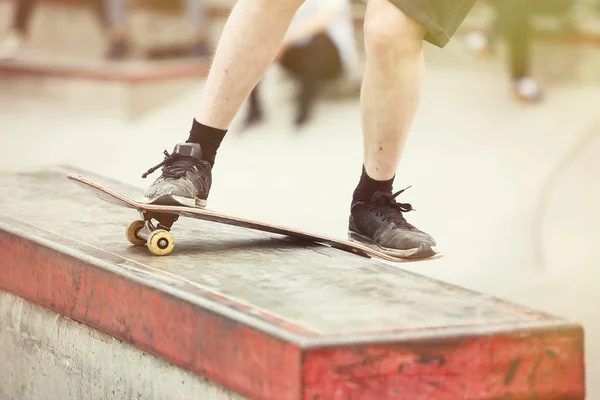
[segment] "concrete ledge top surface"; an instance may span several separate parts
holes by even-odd
[[[73,169],[64,168],[44,171],[6,174],[0,175],[3,198],[1,225],[3,229],[30,238],[97,265],[215,311],[230,313],[233,318],[307,344],[318,338],[342,336],[351,341],[427,334],[429,330],[439,335],[439,329],[450,333],[457,329],[483,334],[492,326],[497,329],[504,325],[507,329],[552,326],[568,322],[484,295],[435,281],[374,260],[369,260],[324,246],[293,242],[291,238],[213,223],[182,218],[174,226],[172,232],[177,243],[175,251],[168,257],[153,257],[145,247],[134,247],[126,240],[124,232],[129,223],[139,218],[135,211],[113,206],[96,198],[67,180],[65,174]],[[141,190],[88,174],[108,186],[133,198],[141,198]]]

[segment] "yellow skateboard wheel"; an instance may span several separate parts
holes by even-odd
[[[145,223],[143,220],[137,220],[130,224],[127,229],[126,234],[128,241],[132,244],[137,246],[141,246],[145,245],[147,241],[137,236],[138,232],[144,227]]]
[[[146,243],[148,248],[152,254],[159,256],[163,256],[167,255],[171,253],[174,247],[174,238],[169,232],[165,230],[160,229],[152,232],[148,238]]]

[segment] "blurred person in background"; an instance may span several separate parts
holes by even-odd
[[[22,48],[27,36],[29,32],[29,26],[36,0],[15,0],[14,5],[13,17],[9,31],[0,43],[0,60],[4,60],[11,59],[17,56]]]
[[[130,5],[130,0],[97,0],[94,4],[96,14],[107,33],[108,49],[106,57],[115,60],[122,59],[129,54],[130,48],[127,33],[127,17]],[[5,60],[15,58],[24,45],[30,30],[30,23],[37,0],[15,0],[13,18],[10,30],[0,43],[0,60]],[[189,54],[193,56],[206,56],[210,54],[209,48],[207,44],[207,29],[205,0],[186,0],[186,12],[194,31],[193,43],[189,50]]]
[[[363,140],[363,157],[357,160],[357,169],[362,165],[360,177],[349,201],[348,237],[353,240],[400,258],[422,258],[436,255],[436,243],[433,237],[408,222],[404,215],[413,210],[411,204],[395,201],[405,190],[394,192],[393,187],[402,152],[419,104],[424,70],[423,40],[444,48],[472,8],[475,0],[368,0],[364,19],[364,38],[366,61],[361,90],[361,113]],[[143,178],[162,167],[162,173],[144,192],[149,203],[205,207],[212,183],[212,172],[218,150],[240,108],[277,55],[296,12],[305,1],[301,0],[237,0],[225,24],[188,137],[174,147],[172,154],[166,153],[162,162],[143,173]],[[336,180],[326,165],[329,160],[323,160],[322,179]],[[315,163],[309,154],[304,162]],[[306,187],[306,196],[311,196],[311,187]]]
[[[319,91],[325,83],[343,79],[349,85],[353,84],[353,79],[357,76],[360,62],[353,23],[352,5],[350,0],[307,0],[295,14],[277,57],[278,62],[297,84],[296,108],[295,125],[299,127],[308,121]],[[264,119],[258,84],[250,94],[246,125],[251,125]]]
[[[473,32],[467,36],[467,45],[479,56],[485,59],[494,53],[499,37],[503,37],[506,41],[508,56],[508,68],[515,98],[519,101],[525,103],[532,103],[540,101],[543,95],[540,83],[531,74],[533,38],[534,33],[533,24],[533,17],[540,15],[551,15],[561,18],[563,23],[568,21],[568,15],[574,1],[570,0],[488,0],[485,2],[491,6],[494,14],[493,22],[486,32]]]
[[[103,0],[104,13],[107,26],[108,46],[107,58],[115,60],[126,58],[130,51],[130,45],[127,32],[128,16],[131,4],[131,0]],[[185,12],[189,22],[193,30],[193,37],[191,46],[187,50],[188,55],[202,57],[210,55],[210,50],[208,44],[208,25],[206,17],[206,0],[185,0]],[[169,53],[169,49],[161,49],[150,52],[149,57],[159,57],[165,53]]]
[[[13,18],[8,32],[0,42],[0,60],[8,60],[17,57],[24,45],[30,32],[30,25],[34,10],[37,0],[15,0],[14,5]],[[97,16],[103,24],[107,21],[104,18],[104,12],[102,2],[104,0],[98,0],[94,3],[95,7],[94,10]]]

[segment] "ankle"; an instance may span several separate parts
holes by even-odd
[[[200,123],[195,119],[194,119],[187,142],[190,143],[196,143],[200,145],[202,153],[202,159],[208,162],[213,167],[214,165],[216,154],[219,147],[227,132],[227,130],[223,130],[207,126]]]
[[[361,176],[358,184],[353,193],[352,204],[353,205],[361,201],[367,201],[377,192],[383,192],[390,193],[392,192],[393,184],[395,176],[388,180],[376,180],[370,177],[367,172],[363,164]]]

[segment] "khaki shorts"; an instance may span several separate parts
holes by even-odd
[[[476,0],[389,0],[406,14],[422,24],[427,29],[425,40],[441,48],[445,46],[465,19],[472,8]]]

